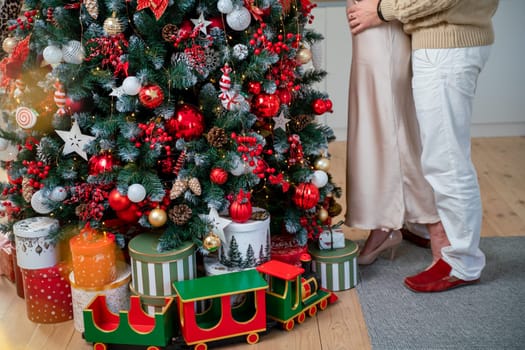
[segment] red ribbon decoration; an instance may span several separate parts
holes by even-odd
[[[244,0],[244,4],[245,6],[249,11],[255,20],[260,21],[262,21],[262,16],[264,13],[265,12],[258,7],[254,5],[254,0]]]
[[[139,11],[146,8],[150,8],[151,10],[154,14],[158,21],[163,14],[168,6],[168,0],[138,0],[137,3],[137,11]]]

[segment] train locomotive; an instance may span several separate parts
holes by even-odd
[[[337,300],[337,296],[333,292],[320,288],[316,275],[310,272],[308,260],[304,268],[275,260],[271,260],[253,269],[199,278],[191,280],[177,281],[172,283],[177,296],[164,298],[164,306],[152,316],[143,311],[139,296],[131,296],[130,309],[120,311],[118,315],[109,311],[106,305],[104,295],[98,295],[89,303],[83,311],[85,329],[84,334],[85,341],[93,343],[93,350],[105,350],[110,344],[120,344],[142,346],[149,350],[165,348],[173,349],[184,348],[192,348],[196,350],[206,350],[209,343],[244,337],[247,343],[254,344],[258,342],[262,333],[266,332],[276,324],[288,332],[294,328],[295,323],[299,324]]]

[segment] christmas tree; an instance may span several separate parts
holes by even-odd
[[[341,210],[336,201],[341,191],[330,178],[328,144],[335,138],[331,128],[317,121],[317,117],[331,111],[331,102],[327,95],[312,86],[327,74],[311,64],[312,46],[323,38],[307,26],[313,19],[312,10],[315,6],[308,0],[83,0],[25,0],[21,16],[8,22],[9,35],[2,44],[6,55],[0,63],[1,110],[3,123],[0,133],[0,158],[10,180],[2,185],[2,209],[10,225],[15,221],[34,216],[48,215],[58,219],[64,228],[89,226],[117,233],[123,242],[137,231],[160,230],[159,250],[170,249],[189,239],[201,246],[216,224],[217,212],[239,223],[250,219],[255,211],[263,210],[271,216],[271,234],[293,234],[302,245],[314,238]]]

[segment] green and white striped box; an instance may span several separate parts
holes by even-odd
[[[312,257],[313,264],[312,265],[313,270],[317,273],[321,280],[322,287],[332,291],[340,291],[350,289],[356,286],[358,282],[358,269],[357,258],[358,246],[353,241],[346,239],[344,248],[339,248],[331,250],[320,250],[318,244],[314,243],[310,243],[308,251]]]
[[[156,297],[169,296],[174,296],[175,292],[172,288],[172,282],[184,280],[194,279],[197,274],[195,245],[190,242],[185,242],[177,248],[169,251],[159,252],[157,250],[158,241],[160,234],[146,233],[135,236],[129,243],[129,251],[131,263],[132,278],[131,287],[137,293],[144,296],[152,296]]]

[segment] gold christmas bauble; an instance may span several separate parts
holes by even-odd
[[[221,241],[218,235],[213,232],[209,232],[203,240],[203,247],[210,252],[215,252],[221,245]]]
[[[299,49],[296,55],[296,58],[299,63],[304,64],[309,63],[312,58],[312,53],[310,49],[303,47]]]
[[[119,34],[123,32],[123,25],[121,21],[117,18],[115,14],[111,15],[113,16],[107,18],[104,22],[103,27],[105,31],[108,35],[115,35]]]
[[[328,211],[324,208],[320,208],[318,212],[318,218],[321,222],[325,222],[329,217],[329,215]]]
[[[5,52],[9,54],[13,52],[16,47],[18,43],[18,41],[16,38],[10,37],[6,37],[8,38],[5,38],[2,44],[2,48]]]
[[[148,217],[148,222],[154,227],[160,227],[164,225],[167,221],[167,214],[165,210],[158,208],[156,208],[151,211]]]
[[[324,157],[319,157],[321,158],[316,159],[314,163],[314,167],[317,171],[318,170],[328,171],[330,167],[330,161],[329,159]]]
[[[329,206],[328,210],[329,216],[334,217],[339,215],[342,211],[342,207],[339,203],[335,203],[335,202]]]

